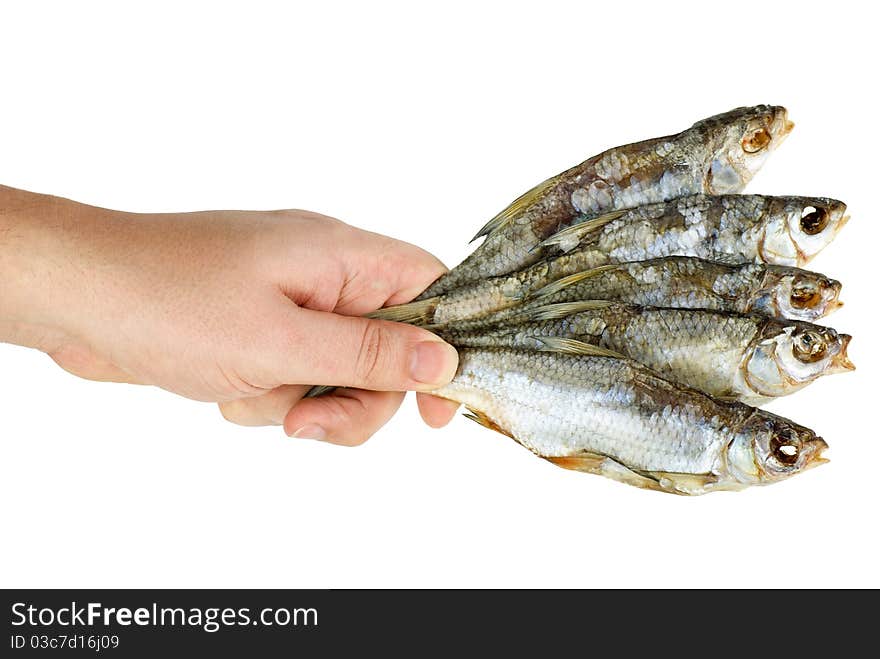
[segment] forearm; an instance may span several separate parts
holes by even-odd
[[[65,302],[81,296],[88,275],[85,260],[90,249],[89,244],[96,223],[102,221],[108,212],[63,199],[0,186],[0,298],[0,341],[46,349],[64,333]]]

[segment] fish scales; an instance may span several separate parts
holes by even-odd
[[[541,456],[567,456],[583,450],[609,455],[633,468],[648,470],[705,473],[712,470],[718,447],[726,441],[731,427],[742,421],[743,410],[735,409],[733,414],[706,413],[704,402],[683,398],[677,403],[667,399],[677,397],[677,391],[663,396],[635,384],[638,372],[621,360],[597,357],[586,358],[548,353],[491,352],[476,358],[463,351],[461,368],[453,383],[437,393],[485,412],[502,427],[513,431],[517,440]],[[665,441],[650,441],[648,430],[651,426]],[[485,361],[497,361],[492,369],[485,368]]]
[[[502,431],[533,452],[566,467],[601,474],[636,485],[682,494],[699,494],[718,489],[733,489],[780,480],[822,461],[821,453],[828,445],[809,430],[784,419],[738,403],[723,403],[692,389],[671,383],[629,359],[500,349],[462,349],[459,370],[451,383],[433,393],[466,405],[483,424]]]

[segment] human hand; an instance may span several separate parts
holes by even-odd
[[[345,225],[340,221],[304,211],[214,211],[178,214],[129,214],[0,187],[0,339],[41,349],[68,371],[87,379],[156,385],[189,398],[218,402],[225,418],[242,425],[283,425],[288,434],[352,445],[365,441],[397,411],[406,390],[428,391],[450,381],[458,361],[454,349],[429,332],[407,325],[359,317],[382,306],[409,301],[445,270],[436,258],[412,245]],[[455,412],[454,404],[419,393],[419,409],[428,425],[443,426]],[[302,399],[312,383],[349,387],[319,398]]]

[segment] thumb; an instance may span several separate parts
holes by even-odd
[[[332,385],[382,391],[429,391],[446,384],[454,377],[459,358],[454,348],[426,330],[402,323],[346,316],[296,307],[291,307],[282,353],[270,356],[275,365],[275,377],[280,384],[299,384]]]

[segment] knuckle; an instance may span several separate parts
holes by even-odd
[[[390,341],[387,330],[381,323],[373,322],[364,322],[355,367],[355,377],[358,382],[365,383],[373,382],[381,377],[384,364],[384,355]]]
[[[323,409],[323,420],[327,425],[330,442],[341,446],[352,447],[363,445],[372,435],[372,431],[365,422],[366,409],[363,402],[357,398],[342,393],[328,398],[322,401]]]
[[[418,247],[403,243],[404,247],[391,250],[382,255],[381,267],[387,272],[394,273],[397,288],[403,289],[414,288],[422,289],[447,271],[444,265],[437,259],[427,252]]]

